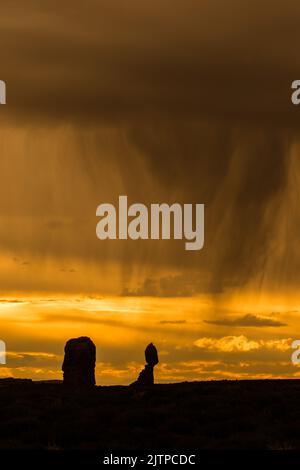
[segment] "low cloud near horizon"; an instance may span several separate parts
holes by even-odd
[[[220,319],[214,320],[204,320],[204,322],[213,325],[226,326],[241,327],[239,326],[246,327],[280,327],[287,326],[287,324],[271,318],[263,317],[251,314],[245,314],[247,315],[240,316],[233,319],[229,318]]]

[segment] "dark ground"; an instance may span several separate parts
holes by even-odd
[[[230,381],[200,382],[156,385],[151,389],[140,389],[125,387],[96,387],[93,392],[71,395],[58,383],[39,383],[7,380],[0,380],[0,449],[124,449],[130,450],[164,448],[231,449],[300,449],[300,380]]]

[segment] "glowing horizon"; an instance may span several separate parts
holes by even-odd
[[[295,322],[299,325],[298,316],[300,304],[283,303],[282,299],[272,304],[262,303],[255,306],[238,300],[226,306],[218,302],[218,314],[215,302],[207,296],[173,298],[127,297],[110,297],[94,298],[90,296],[47,297],[23,295],[0,299],[0,320],[5,326],[1,333],[7,338],[7,366],[0,366],[1,377],[31,378],[35,380],[62,379],[61,367],[65,342],[72,337],[89,336],[95,342],[97,349],[97,363],[96,372],[97,384],[127,384],[133,381],[144,364],[144,348],[150,341],[157,345],[160,361],[156,369],[156,380],[163,383],[190,380],[277,378],[291,378],[299,376],[299,369],[291,364],[290,358],[292,351],[290,345],[295,336]]]

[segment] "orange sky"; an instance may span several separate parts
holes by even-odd
[[[293,45],[298,44],[300,5],[291,0],[277,3],[245,0],[242,10],[237,0],[178,1],[96,0],[65,0],[61,2],[29,0],[24,7],[14,0],[2,0],[0,23],[1,64],[0,79],[7,82],[7,104],[0,107],[0,339],[7,343],[7,366],[0,365],[0,376],[60,378],[63,347],[68,338],[89,334],[97,345],[97,383],[130,383],[144,363],[143,350],[150,341],[157,345],[160,359],[156,377],[161,381],[269,377],[298,377],[298,368],[292,365],[290,342],[299,337],[299,310],[300,234],[299,189],[300,179],[299,110],[290,103],[290,84],[299,76],[299,60]],[[205,247],[199,252],[185,252],[182,241],[133,240],[101,241],[96,238],[96,207],[103,202],[116,204],[121,193],[132,203],[205,203]]]
[[[49,379],[61,379],[61,367],[65,338],[87,335],[93,339],[97,347],[97,362],[96,375],[98,384],[127,384],[134,380],[143,364],[144,346],[153,340],[159,351],[160,363],[156,370],[158,381],[171,382],[184,380],[287,377],[296,377],[300,374],[297,368],[291,364],[291,343],[299,324],[299,303],[283,304],[279,299],[271,305],[270,299],[257,299],[252,305],[246,297],[238,297],[233,301],[219,301],[217,316],[215,304],[207,295],[190,298],[109,297],[48,297],[28,296],[3,299],[0,303],[1,332],[7,343],[7,366],[0,366],[1,376],[30,377],[36,380]]]

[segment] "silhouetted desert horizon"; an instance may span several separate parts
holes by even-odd
[[[159,448],[170,449],[249,449],[273,450],[288,449],[300,449],[300,382],[295,380],[211,381],[170,384],[157,384],[151,387],[134,388],[127,386],[96,386],[93,390],[71,393],[60,383],[48,383],[9,379],[0,379],[0,449],[39,449],[56,450],[79,449],[91,450],[120,449],[142,450]]]

